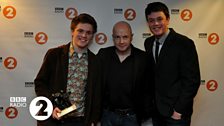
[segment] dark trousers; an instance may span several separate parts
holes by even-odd
[[[79,118],[66,119],[58,120],[50,118],[50,119],[43,121],[38,121],[37,126],[84,126],[84,118],[81,118],[77,117]]]
[[[170,117],[167,117],[163,116],[157,112],[156,114],[155,112],[152,118],[153,126],[190,126],[191,121],[191,117],[189,116],[185,117],[187,116],[184,117],[184,115],[180,120],[176,120]]]
[[[101,120],[101,126],[139,126],[139,125],[137,121],[136,114],[132,113],[123,115],[118,114],[115,112],[107,110],[104,110],[103,113]]]

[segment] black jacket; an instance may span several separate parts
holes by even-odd
[[[158,110],[162,115],[167,116],[171,116],[174,110],[180,113],[184,116],[191,116],[193,109],[193,100],[197,92],[200,85],[200,75],[198,57],[195,46],[193,41],[185,36],[181,35],[177,33],[172,29],[170,29],[170,32],[163,45],[160,52],[158,60],[158,64],[154,63],[155,83],[155,103]],[[152,51],[153,43],[155,39],[155,35],[145,40],[145,48],[147,53],[151,59],[153,59],[153,55]]]
[[[133,72],[134,76],[129,78],[132,80],[133,84],[134,89],[132,97],[133,95],[134,108],[133,108],[137,116],[138,122],[139,120],[140,123],[143,118],[147,118],[151,112],[152,96],[151,97],[152,92],[150,87],[152,84],[152,80],[151,80],[153,77],[149,75],[150,67],[149,69],[147,57],[145,52],[141,50],[136,48],[131,45],[132,46],[132,50],[131,52],[134,57],[134,64],[133,66],[134,70]],[[105,95],[105,91],[104,91],[107,78],[110,78],[108,74],[107,74],[110,67],[111,60],[115,60],[113,58],[113,53],[117,53],[115,51],[115,46],[111,46],[113,47],[109,47],[101,49],[100,49],[97,55],[98,60],[99,58],[100,65],[101,71],[100,69],[101,82],[99,87],[101,88],[101,94],[99,94],[102,100]],[[101,100],[101,107],[103,102]]]

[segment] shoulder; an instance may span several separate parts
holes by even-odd
[[[91,61],[95,61],[96,60],[96,56],[92,51],[88,49],[87,54],[88,52],[88,60]]]
[[[178,40],[178,42],[181,42],[187,44],[193,44],[194,43],[193,40],[188,37],[187,36],[176,32],[172,29],[171,28],[170,36],[173,37],[173,38]]]
[[[146,38],[144,42],[145,45],[150,43],[151,42],[155,40],[155,37],[153,36]]]
[[[68,44],[60,45],[60,46],[48,49],[47,54],[46,52],[46,56],[56,56],[60,54],[62,54],[68,52],[69,48],[69,42]]]
[[[88,49],[88,51],[87,51],[89,56],[93,56],[94,58],[95,55],[92,51]]]
[[[114,51],[115,47],[114,46],[110,46],[112,47],[101,48],[98,53],[97,55],[108,55]]]
[[[155,41],[155,36],[151,36],[151,37],[146,38],[144,42],[144,47],[146,51],[149,51],[152,46],[154,39]]]
[[[142,50],[138,48],[133,46],[132,48],[135,53],[139,54],[143,54],[146,53]]]
[[[146,52],[138,48],[134,47],[132,49],[134,50],[132,52],[134,53],[135,57],[142,58],[146,58],[147,55]]]

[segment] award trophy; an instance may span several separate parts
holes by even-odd
[[[63,91],[56,93],[52,94],[53,100],[53,104],[59,108],[61,110],[63,110],[59,113],[57,113],[57,115],[59,118],[62,117],[66,118],[66,114],[67,114],[77,109],[76,105],[75,104],[71,104],[71,102],[69,100],[69,94],[71,93],[65,93]]]

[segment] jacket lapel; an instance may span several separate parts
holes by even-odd
[[[66,90],[67,82],[68,68],[68,62],[69,56],[68,56],[70,44],[69,42],[67,45],[63,45],[62,49],[61,60],[60,58],[62,65],[62,67],[61,65],[63,72],[61,75],[63,76],[63,81],[65,85],[63,85],[64,89],[64,92]]]
[[[171,27],[170,29],[170,33],[169,34],[164,42],[164,43],[160,51],[158,59],[158,66],[160,63],[160,61],[162,61],[164,57],[164,55],[165,57],[167,53],[171,44],[172,44],[175,32]]]

